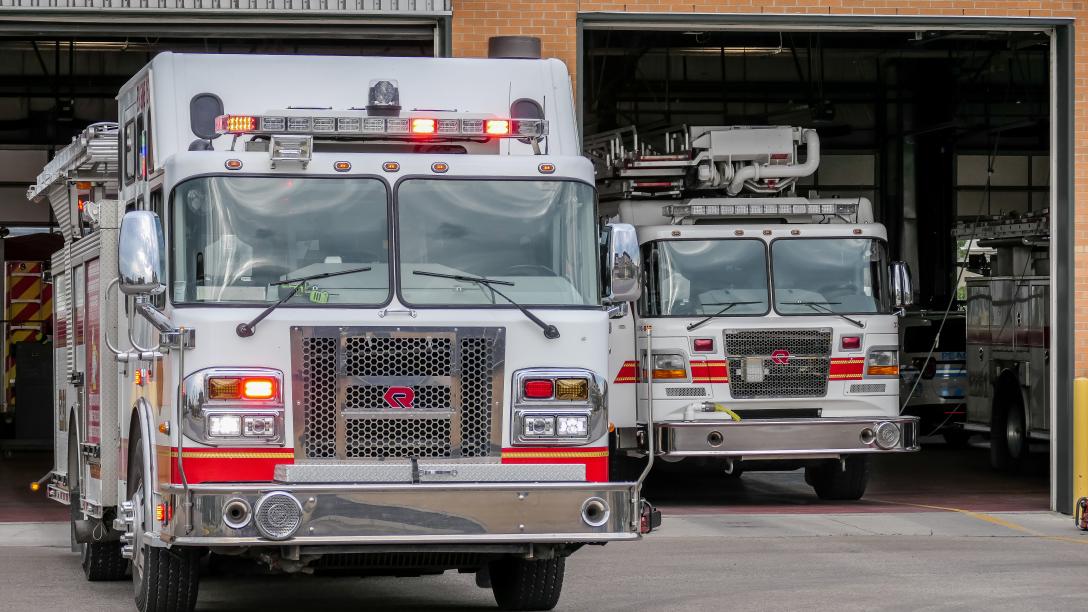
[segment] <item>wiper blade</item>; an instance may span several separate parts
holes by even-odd
[[[542,328],[545,338],[554,339],[561,337],[558,329],[553,325],[545,323],[530,311],[497,289],[493,285],[515,286],[514,282],[495,280],[479,277],[464,275],[438,273],[422,271],[412,271],[416,275],[425,276],[476,283],[487,287],[519,310],[531,321]]]
[[[722,315],[729,310],[737,305],[762,303],[759,301],[735,301],[731,302],[705,303],[701,305],[723,305],[723,308],[699,321],[692,323],[687,326],[687,331],[692,331],[714,318]]]
[[[277,286],[289,284],[295,284],[289,294],[275,303],[269,306],[249,322],[239,323],[236,329],[236,334],[243,338],[252,336],[255,332],[255,327],[274,310],[295,296],[302,288],[305,282],[309,281],[371,270],[370,266],[322,273],[269,283],[269,286]]]
[[[797,301],[796,304],[809,306],[809,307],[819,311],[837,316],[851,323],[860,328],[864,328],[866,326],[860,321],[852,318],[846,315],[836,312],[832,309],[829,308],[825,305],[834,305],[841,304],[841,302],[827,302],[805,301]]]

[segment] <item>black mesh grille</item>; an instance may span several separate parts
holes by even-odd
[[[730,373],[730,395],[737,399],[822,397],[826,395],[830,362],[832,333],[829,329],[797,329],[791,330],[766,329],[762,330],[727,330],[724,335],[724,345]],[[760,360],[763,380],[756,378],[748,380],[746,364],[750,360]]]
[[[367,333],[354,327],[338,336],[299,338],[301,362],[295,371],[301,373],[304,432],[301,445],[305,458],[407,458],[488,457],[499,453],[498,445],[492,443],[495,416],[496,381],[501,381],[502,349],[501,330],[465,330],[398,336],[394,333]],[[395,396],[402,399],[389,401],[391,387],[411,388],[410,400],[403,390]]]

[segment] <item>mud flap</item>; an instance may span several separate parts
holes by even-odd
[[[640,533],[643,534],[649,533],[661,526],[661,515],[660,511],[645,499],[641,499],[640,524]]]

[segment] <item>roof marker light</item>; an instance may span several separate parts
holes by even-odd
[[[334,163],[334,169],[338,172],[345,172],[350,171],[351,167],[351,163],[347,161],[338,161]]]
[[[411,133],[416,134],[434,134],[436,131],[436,120],[429,118],[415,118],[411,120]]]
[[[384,162],[382,167],[385,172],[395,172],[399,171],[400,167],[400,163],[393,161],[387,161],[389,162]]]
[[[449,167],[448,163],[442,162],[434,162],[431,166],[432,172],[437,173],[444,173],[448,171]]]
[[[243,165],[241,160],[237,159],[229,159],[224,162],[225,168],[229,170],[240,170]]]
[[[538,172],[542,174],[553,174],[556,169],[556,165],[549,163],[542,163],[538,165]]]
[[[511,123],[509,120],[501,119],[490,119],[485,121],[485,133],[489,135],[505,135],[510,133]]]

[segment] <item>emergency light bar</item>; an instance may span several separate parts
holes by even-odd
[[[331,116],[221,115],[216,118],[215,127],[218,134],[242,135],[246,134],[263,135],[292,134],[352,138],[405,139],[510,138],[524,138],[537,139],[548,135],[548,121],[539,119],[488,118],[483,117],[465,118],[454,118],[438,116],[378,117],[359,114]]]
[[[707,204],[671,205],[665,206],[663,212],[665,216],[676,217],[719,217],[742,216],[746,217],[759,216],[806,215],[826,215],[851,216],[857,213],[858,207],[857,203],[783,204],[729,204],[713,205]]]

